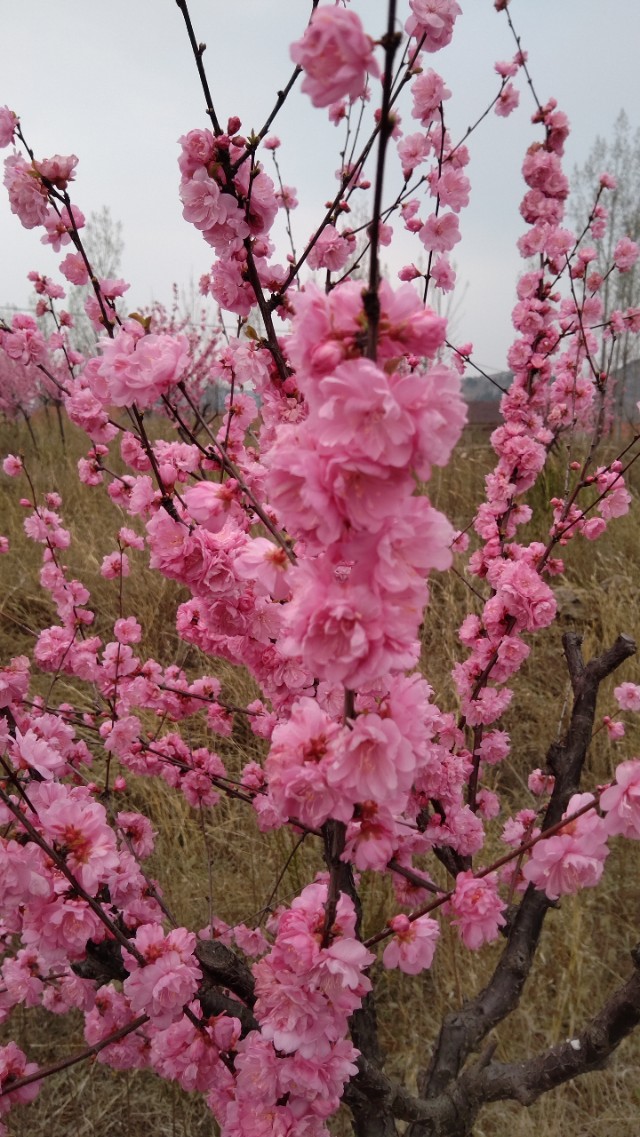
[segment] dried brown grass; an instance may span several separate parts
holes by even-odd
[[[149,870],[162,881],[166,901],[179,923],[199,929],[208,923],[210,907],[230,922],[259,920],[268,906],[289,900],[319,865],[317,849],[307,840],[294,852],[296,837],[283,832],[264,839],[244,805],[226,800],[203,818],[161,782],[131,779],[118,808],[139,808],[149,815],[160,836]],[[563,901],[549,916],[535,967],[519,1008],[496,1032],[499,1059],[521,1059],[576,1033],[605,996],[630,970],[629,950],[638,939],[638,849],[615,841],[602,888]],[[495,772],[496,786],[508,801],[519,798],[528,770],[544,763],[547,746],[562,731],[571,699],[560,639],[567,627],[582,633],[587,658],[609,645],[622,630],[638,636],[638,521],[634,513],[614,523],[602,547],[578,542],[567,550],[562,615],[550,631],[538,637],[516,686],[515,709],[507,717],[513,740],[512,759]],[[131,1137],[139,1132],[159,1137],[203,1137],[216,1131],[204,1103],[146,1073],[118,1074],[94,1062],[48,1080],[35,1104],[11,1115],[13,1136]],[[489,977],[500,946],[472,955],[462,950],[446,924],[433,970],[418,980],[377,969],[378,1001],[382,1040],[390,1074],[411,1081],[435,1040],[442,1015],[479,990]],[[640,1037],[626,1040],[607,1069],[548,1094],[529,1109],[501,1102],[484,1110],[474,1130],[475,1137],[529,1137],[570,1133],[578,1137],[636,1137],[638,1129]],[[99,576],[100,559],[113,548],[111,533],[124,522],[103,491],[79,485],[74,466],[85,445],[77,433],[68,429],[64,451],[54,422],[41,418],[35,425],[40,451],[37,457],[25,430],[15,426],[0,428],[0,453],[24,451],[41,491],[56,488],[63,497],[62,513],[75,538],[64,559],[91,590],[98,632],[108,635],[115,597],[114,586]],[[21,534],[23,514],[14,488],[4,485],[1,531],[11,538],[13,553],[0,561],[0,659],[31,649],[35,631],[55,617],[37,582],[41,552]],[[241,670],[205,659],[178,639],[172,618],[181,590],[142,567],[141,559],[125,584],[125,612],[137,615],[146,631],[140,653],[183,666],[192,674],[205,670],[219,674],[227,699],[238,704],[252,696],[251,682]],[[474,598],[464,581],[452,573],[433,577],[423,640],[423,665],[439,699],[451,704],[450,666],[459,653],[455,629]],[[462,528],[470,522],[490,460],[485,439],[470,434],[464,437],[448,470],[436,472],[430,487],[431,500]],[[40,1064],[65,1056],[82,1047],[80,1022],[21,1010],[14,1020],[17,1042]],[[620,753],[639,753],[640,731],[632,727],[619,751],[599,732],[592,745],[587,783],[608,780]],[[233,733],[219,748],[231,771],[260,754],[261,746],[238,716]],[[385,918],[388,885],[375,875],[363,881],[369,929],[376,929]],[[87,700],[74,681],[62,678],[56,686],[55,700]],[[535,491],[540,505],[559,487],[559,462]],[[601,712],[611,711],[611,679],[601,694]],[[638,664],[632,661],[615,680],[638,678]],[[188,726],[194,742],[212,742],[200,728]],[[346,1117],[336,1119],[335,1133],[348,1133]],[[40,688],[45,695],[51,682],[45,677]]]

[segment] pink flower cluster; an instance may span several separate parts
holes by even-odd
[[[189,365],[188,343],[185,336],[146,335],[140,322],[132,320],[126,323],[116,336],[101,340],[102,358],[91,362],[85,370],[85,377],[93,394],[103,407],[136,405],[140,409],[150,408],[183,377]]]
[[[309,95],[315,107],[326,107],[346,96],[354,100],[365,92],[368,73],[375,77],[380,73],[373,55],[373,41],[364,32],[360,19],[354,11],[337,6],[321,5],[313,13],[309,24],[302,38],[290,47],[291,58],[306,72],[301,89]]]
[[[445,464],[465,418],[456,375],[440,364],[425,372],[394,370],[397,359],[406,352],[431,356],[442,342],[443,322],[422,307],[410,285],[394,294],[386,285],[381,288],[380,334],[377,363],[361,357],[359,347],[362,324],[366,321],[361,294],[356,285],[343,284],[326,297],[310,286],[298,301],[289,350],[309,410],[304,421],[278,426],[274,444],[267,457],[269,494],[280,521],[316,555],[291,573],[293,599],[288,611],[285,651],[301,657],[307,669],[320,678],[334,677],[353,689],[415,662],[415,636],[426,597],[424,571],[449,564],[450,526],[424,497],[415,497],[412,471],[427,479],[433,464]]]
[[[538,842],[533,848],[529,859],[522,870],[525,879],[544,891],[550,899],[557,900],[561,895],[572,894],[584,887],[593,887],[599,882],[609,850],[606,844],[610,829],[594,810],[584,814],[567,824],[556,834]],[[568,816],[593,800],[590,794],[576,794],[570,799],[564,816]],[[612,809],[615,803],[611,800]]]
[[[138,958],[129,952],[124,952],[124,958],[129,974],[123,985],[123,990],[134,1013],[146,1013],[157,1028],[166,1028],[182,1016],[184,1005],[189,1003],[195,994],[201,980],[201,971],[193,955],[196,936],[183,928],[175,928],[166,935],[159,924],[145,924],[138,927],[133,943],[145,961],[140,965]]]

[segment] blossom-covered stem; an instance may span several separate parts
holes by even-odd
[[[467,788],[467,802],[471,809],[475,812],[477,808],[477,803],[476,799],[478,786],[480,763],[480,753],[479,748],[482,741],[483,731],[481,724],[474,727],[473,732],[473,765]]]
[[[446,133],[445,133],[444,110],[442,101],[438,108],[440,119],[440,145],[437,163],[438,174],[441,175],[443,166]],[[434,255],[433,248],[428,251],[427,267],[424,276],[423,301],[426,305]],[[437,193],[434,208],[434,216],[438,217],[440,211],[441,199],[441,195]]]
[[[178,432],[184,440],[197,447],[203,458],[210,456],[206,446],[202,444],[194,433],[195,427],[198,423],[198,419],[194,424],[194,430],[192,430],[184,420],[176,404],[171,402],[168,396],[163,394],[161,400],[166,409],[169,416],[176,424]],[[212,443],[215,441],[214,437],[203,418],[198,413],[200,422]]]
[[[341,859],[346,843],[346,827],[344,823],[330,819],[323,825],[324,855],[329,871],[329,883],[325,908],[325,916],[321,944],[324,949],[331,943],[331,932],[334,922],[341,889],[340,885],[345,876],[350,870]]]
[[[205,106],[206,112],[210,119],[216,135],[222,135],[222,130],[215,111],[202,59],[206,47],[204,43],[197,42],[186,0],[175,0],[182,13],[195,60],[197,69],[205,99]]]
[[[441,894],[444,890],[426,878],[421,874],[399,863],[396,858],[392,858],[388,863],[387,867],[417,887],[436,894]]]
[[[47,311],[51,316],[58,332],[62,332],[62,328],[52,300],[53,299],[49,299],[49,303],[47,307]],[[72,379],[74,378],[74,374],[73,365],[70,360],[66,343],[63,341],[61,344],[61,349],[63,353],[69,374]]]
[[[255,263],[251,241],[247,238],[244,243],[247,256],[247,273],[249,282],[252,287],[260,313],[264,323],[267,334],[266,346],[271,354],[282,382],[286,382],[289,372],[280,348],[273,323],[271,310],[264,296]]]
[[[362,168],[373,146],[380,129],[379,122],[374,128],[370,137],[352,168],[342,176],[339,188],[333,199],[330,203],[322,220],[315,230],[311,240],[295,263],[290,269],[284,281],[276,293],[272,297],[270,304],[272,308],[280,304],[280,299],[299,276],[300,270],[325,229],[333,220],[350,184],[357,180],[357,176]]]
[[[112,1044],[119,1041],[146,1024],[149,1020],[148,1016],[144,1014],[134,1019],[129,1023],[108,1035],[95,1044],[48,1066],[41,1067],[33,1073],[7,1082],[4,1089],[0,1089],[0,1097],[50,1076],[56,1074],[100,1053],[103,1049]]]
[[[231,172],[234,176],[239,169],[257,148],[259,144],[269,132],[274,121],[289,95],[302,71],[301,66],[296,66],[287,82],[282,89],[278,91],[276,102],[263,125],[256,135],[252,135],[249,140],[247,148],[244,153],[231,168]],[[317,7],[321,0],[311,0],[311,14]]]
[[[110,709],[112,718],[115,722],[117,716],[118,694],[118,686],[121,661],[122,645],[118,640],[116,651],[115,665],[113,679],[113,694],[107,699]],[[122,569],[124,549],[119,541],[120,551],[120,571],[118,575],[118,615],[121,620],[124,616],[123,603],[124,575]],[[110,792],[110,777],[113,754],[108,751],[106,759],[105,779],[103,793],[107,796]]]
[[[596,791],[590,801],[535,836],[521,843],[514,849],[494,861],[489,865],[473,873],[473,878],[480,880],[490,875],[506,865],[517,860],[543,840],[552,837],[581,816],[595,809],[599,802],[600,791]],[[407,919],[412,922],[442,906],[455,894],[455,888],[443,893],[434,900],[408,913]],[[376,933],[364,941],[364,945],[368,948],[390,937],[394,932],[390,926]]]
[[[136,958],[140,966],[144,966],[145,962],[144,958],[135,945],[128,937],[123,934],[118,926],[107,914],[100,903],[83,888],[76,876],[68,867],[64,858],[56,853],[52,846],[43,839],[37,830],[0,785],[0,798],[6,807],[11,811],[18,822],[28,833],[32,841],[41,848],[70,883],[74,891],[87,903],[118,942],[132,955]]]
[[[500,97],[508,83],[508,79],[503,78],[499,89],[496,95],[484,110],[473,123],[466,130],[457,143],[453,146],[449,152],[448,157],[450,157],[467,141],[470,136],[490,113],[493,108],[499,103]]]
[[[568,524],[561,529],[555,531],[549,540],[540,559],[539,568],[542,569],[546,563],[553,549],[560,539],[591,512],[599,503],[607,497],[615,483],[623,478],[625,473],[640,457],[640,451],[634,455],[620,471],[610,486],[596,497],[593,502]],[[563,509],[563,513],[560,520],[568,515],[571,506],[576,499],[578,492],[585,487],[585,482],[579,481],[573,493]],[[622,453],[626,452],[640,440],[640,434],[636,434]]]
[[[494,648],[488,662],[480,674],[475,681],[470,699],[475,700],[480,692],[485,686],[498,659],[498,656],[500,644],[498,643]],[[516,626],[516,619],[512,616],[508,616],[504,623],[504,629],[503,638],[509,636]],[[461,716],[458,723],[459,728],[462,729],[466,722],[465,716]]]
[[[275,148],[271,153],[279,185],[283,200],[286,222],[286,230],[294,262],[297,258],[291,222],[291,210],[289,202],[286,196],[280,168],[277,158]]]
[[[161,493],[161,505],[175,522],[182,522],[176,510],[173,500],[168,492],[161,475],[155,454],[147,435],[143,420],[143,415],[134,404],[131,411],[137,426],[141,443],[153,470],[156,481]]]
[[[240,471],[235,464],[229,457],[223,445],[215,439],[212,439],[212,445],[221,455],[225,468],[237,482],[240,489],[249,501],[254,512],[286,554],[292,564],[296,562],[296,557],[286,538],[270,519],[246,483]],[[191,406],[195,409],[193,404],[183,384],[179,384],[180,388]]]
[[[367,358],[375,361],[377,354],[377,344],[380,307],[378,292],[380,275],[378,252],[386,151],[388,142],[393,126],[390,116],[390,98],[393,75],[393,61],[401,39],[395,28],[396,0],[389,0],[387,31],[382,41],[385,51],[385,60],[382,101],[375,181],[373,210],[370,233],[370,252],[368,289],[363,298],[365,311],[368,321],[366,353]]]
[[[219,698],[190,691],[189,698],[205,703],[218,705],[229,711],[246,715],[250,717],[256,715],[258,712],[234,703],[227,702]],[[166,683],[158,683],[157,688],[180,695],[184,693],[182,689]]]
[[[41,514],[40,508],[37,504],[37,495],[34,483],[27,466],[23,463],[23,473],[27,480],[31,492],[33,505],[35,514],[40,518]],[[48,553],[53,563],[59,568],[61,568],[59,558],[58,551],[47,535],[46,544]],[[77,608],[74,602],[72,609],[76,623],[76,631],[83,639],[85,634],[83,624],[78,618]],[[52,681],[46,700],[48,703],[51,693],[51,691],[56,680],[59,672],[56,672]]]
[[[534,87],[532,77],[527,65],[526,54],[523,52],[521,38],[517,33],[508,6],[505,5],[504,10],[506,14],[507,21],[522,61],[521,64],[525,74],[527,82],[539,111],[542,111],[542,105]]]
[[[43,177],[44,184],[49,186],[49,198],[54,209],[60,213],[55,199],[63,201],[70,222],[69,235],[73,243],[81,257],[88,274],[102,317],[102,323],[109,338],[114,338],[113,322],[121,323],[115,309],[115,303],[111,308],[112,319],[110,319],[105,302],[100,283],[89,260],[80,235],[74,216],[71,200],[66,190],[59,192]]]

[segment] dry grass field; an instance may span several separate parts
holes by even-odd
[[[277,882],[296,842],[293,835],[278,833],[265,842],[244,805],[225,801],[202,817],[162,783],[130,778],[117,808],[141,809],[161,834],[149,870],[161,881],[167,903],[178,921],[198,930],[209,921],[209,876],[214,910],[228,921],[257,922],[267,906],[288,901],[319,863],[317,850],[305,840]],[[549,916],[537,962],[520,1008],[497,1032],[497,1057],[513,1060],[573,1035],[603,997],[630,969],[629,951],[640,939],[640,857],[637,847],[615,841],[600,889],[564,900]],[[494,772],[505,801],[517,800],[529,769],[543,764],[547,747],[559,733],[571,701],[560,636],[568,627],[583,633],[586,658],[612,643],[620,631],[640,636],[638,515],[634,512],[614,523],[602,542],[568,547],[559,620],[537,639],[519,680],[507,724],[513,738],[512,759]],[[9,1125],[13,1137],[210,1137],[216,1130],[205,1104],[150,1074],[119,1074],[95,1062],[49,1079],[33,1106],[13,1112]],[[0,453],[23,452],[40,491],[55,489],[63,496],[62,514],[74,537],[64,560],[91,591],[98,634],[107,635],[114,619],[116,586],[98,575],[102,557],[113,550],[113,533],[123,520],[102,489],[82,486],[73,472],[84,449],[83,438],[68,428],[63,450],[55,419],[41,414],[34,424],[39,454],[24,428],[12,424],[0,428]],[[533,1137],[540,1134],[580,1137],[636,1137],[640,1129],[640,1032],[621,1047],[609,1068],[544,1097],[530,1109],[496,1104],[480,1116],[473,1137]],[[379,971],[379,1014],[390,1074],[410,1078],[428,1053],[443,1013],[480,988],[490,973],[500,945],[470,956],[445,927],[433,970],[418,979]],[[1,532],[11,540],[11,552],[0,560],[0,660],[30,650],[36,631],[54,620],[54,612],[38,585],[41,550],[24,538],[18,486],[3,479]],[[146,633],[139,653],[183,666],[191,676],[204,671],[220,675],[226,699],[237,704],[251,697],[251,682],[241,671],[203,657],[176,638],[173,613],[182,595],[175,585],[144,569],[142,554],[133,553],[134,570],[124,584],[124,613],[138,616]],[[456,629],[474,597],[460,576],[434,574],[425,624],[423,666],[439,698],[451,706],[450,666],[458,654]],[[461,528],[470,522],[491,458],[485,439],[466,435],[446,471],[437,471],[430,488],[433,502]],[[82,1046],[80,1022],[24,1010],[13,1019],[14,1038],[41,1065],[72,1053]],[[609,780],[617,760],[640,753],[640,731],[630,724],[626,739],[615,748],[601,731],[592,742],[587,783]],[[218,747],[231,771],[261,751],[238,715],[233,734]],[[373,931],[385,917],[385,883],[373,876],[364,882],[368,927]],[[90,692],[62,676],[50,696],[88,706]],[[542,506],[560,485],[561,462],[553,461],[532,502]],[[615,678],[640,681],[640,662],[631,659]],[[615,713],[610,683],[601,690],[600,714]],[[346,1119],[336,1118],[334,1133],[347,1134]],[[41,691],[49,696],[50,677],[44,676]],[[194,742],[199,725],[185,725]]]

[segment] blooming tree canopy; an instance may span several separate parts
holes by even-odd
[[[626,634],[586,663],[576,635],[564,637],[574,701],[564,733],[534,771],[518,810],[496,793],[494,770],[509,759],[510,739],[503,720],[533,637],[554,623],[563,545],[598,539],[631,505],[624,475],[637,453],[637,437],[611,462],[596,456],[606,423],[606,375],[595,364],[601,344],[640,327],[637,309],[603,320],[602,275],[592,273],[589,240],[603,234],[610,179],[603,175],[582,232],[564,227],[568,182],[561,163],[570,124],[553,99],[539,103],[506,0],[494,4],[514,32],[514,57],[496,64],[494,97],[463,139],[447,129],[448,83],[433,67],[463,14],[457,0],[389,0],[387,27],[367,29],[348,4],[315,3],[295,17],[290,72],[260,129],[246,130],[237,115],[223,120],[185,0],[177,0],[202,86],[208,117],[180,138],[176,187],[185,221],[199,231],[212,259],[200,287],[225,316],[203,352],[189,330],[159,311],[124,313],[125,280],[96,277],[82,241],[84,216],[74,200],[80,168],[76,155],[37,156],[18,108],[0,108],[0,145],[9,148],[4,179],[11,211],[26,228],[40,230],[66,284],[33,272],[35,290],[57,323],[49,336],[23,314],[0,326],[2,367],[45,376],[90,442],[77,470],[82,483],[105,489],[123,517],[100,571],[114,586],[114,609],[107,640],[95,633],[91,595],[64,563],[71,539],[59,493],[38,488],[37,469],[26,455],[7,455],[3,472],[23,486],[26,536],[42,546],[41,583],[56,609],[57,623],[39,628],[32,655],[5,660],[0,671],[0,932],[3,954],[0,1014],[7,1024],[21,1006],[83,1012],[85,1045],[77,1052],[121,1070],[147,1068],[205,1097],[224,1137],[323,1137],[342,1100],[349,1106],[356,1134],[389,1137],[403,1121],[412,1137],[465,1137],[486,1102],[513,1099],[526,1104],[553,1086],[599,1066],[640,1017],[639,973],[605,1000],[579,1037],[517,1063],[469,1059],[517,1004],[532,965],[546,914],[560,898],[600,883],[613,837],[640,838],[640,760],[629,754],[607,786],[595,785],[587,764],[599,686],[636,648]],[[473,362],[472,344],[452,343],[437,298],[451,290],[471,187],[471,149],[486,113],[509,116],[522,95],[531,99],[532,127],[522,165],[522,270],[513,311],[512,383],[501,399],[501,423],[490,436],[496,462],[465,531],[458,531],[428,497],[434,468],[447,465],[467,419],[460,377]],[[178,926],[145,866],[156,837],[150,820],[126,802],[127,785],[157,777],[208,816],[226,795],[241,802],[263,834],[283,828],[316,845],[322,866],[294,897],[254,924],[229,926],[218,912],[200,930]],[[396,969],[417,977],[437,959],[444,928],[472,952],[499,941],[498,963],[486,987],[446,1019],[413,1091],[386,1075],[376,1029],[376,975]],[[335,124],[342,146],[336,188],[299,254],[291,240],[296,191],[282,182],[274,124],[285,101],[298,95]],[[143,657],[139,614],[127,610],[123,584],[144,549],[151,568],[183,588],[175,622],[180,638],[212,661],[208,674]],[[470,584],[450,705],[434,691],[420,665],[422,623],[429,620],[428,574],[452,567]],[[563,491],[549,503],[545,540],[528,539],[529,495],[558,444],[578,434],[589,441],[582,459],[568,461]],[[33,1098],[49,1073],[12,1042],[0,1048],[0,1115]],[[87,281],[93,288],[85,308],[98,336],[93,355],[74,350],[72,319],[59,302]],[[259,742],[261,758],[232,771],[220,752],[237,716]],[[232,705],[216,672],[219,660],[244,667],[261,692],[248,706]],[[394,281],[382,279],[379,257],[396,230],[413,235],[417,254]],[[229,391],[221,424],[205,421],[200,400],[208,381],[224,381]],[[386,908],[373,928],[365,904],[368,873],[387,876]],[[609,273],[629,272],[639,248],[629,239],[617,245]],[[615,691],[622,711],[640,710],[640,687],[626,680]],[[363,242],[350,224],[355,204],[368,202]],[[158,410],[175,429],[156,440],[148,424]],[[72,705],[61,694],[65,675],[87,694]],[[50,676],[46,699],[35,680]]]

